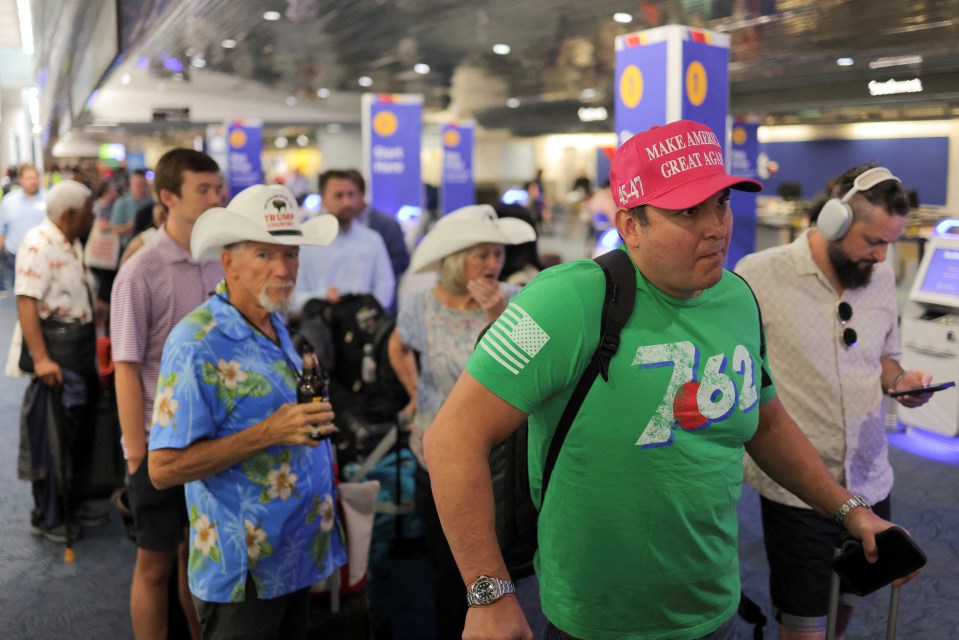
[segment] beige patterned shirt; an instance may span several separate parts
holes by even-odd
[[[899,358],[898,316],[893,269],[885,262],[876,266],[869,286],[846,290],[839,297],[812,258],[807,232],[791,243],[744,257],[735,268],[750,283],[760,303],[771,368],[782,403],[819,452],[834,477],[853,493],[862,494],[871,505],[885,498],[891,491],[894,476],[888,458],[884,419],[884,398],[880,380],[882,357]],[[747,456],[745,468],[746,481],[766,498],[790,506],[809,507],[773,481]],[[848,349],[841,340],[842,328],[838,315],[839,302],[846,301],[854,311],[847,325],[858,333],[858,344]]]
[[[47,218],[27,233],[18,250],[16,262],[15,294],[37,299],[40,318],[45,319],[50,318],[66,322],[76,321],[87,323],[93,320],[92,301],[96,293],[95,282],[91,273],[82,263],[82,245],[79,239],[70,244],[58,227]]]

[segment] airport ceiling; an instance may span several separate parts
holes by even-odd
[[[612,130],[614,36],[667,24],[683,24],[727,33],[730,37],[731,110],[733,115],[758,117],[764,123],[836,123],[883,120],[959,117],[959,0],[473,0],[192,0],[174,3],[146,34],[131,55],[144,58],[153,77],[190,83],[209,70],[260,83],[287,98],[322,110],[343,95],[358,97],[363,91],[424,94],[427,111],[475,118],[485,129],[507,129],[516,136],[550,133]],[[920,77],[924,91],[876,98],[866,88],[870,81],[906,80]],[[606,106],[610,120],[583,124],[576,115],[580,106]],[[624,24],[612,19],[617,11],[632,14],[632,22]],[[496,44],[509,45],[508,55],[493,53]],[[367,89],[357,83],[363,75],[373,81]],[[852,58],[851,66],[838,66],[838,58]],[[429,65],[428,73],[417,73],[418,64]]]

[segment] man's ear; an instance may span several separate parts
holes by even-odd
[[[173,202],[173,198],[178,197],[174,193],[167,189],[161,189],[158,194],[160,200],[165,207],[168,214]]]
[[[223,270],[225,277],[229,280],[230,269],[234,262],[234,257],[233,252],[225,248],[221,252],[221,266]]]
[[[639,220],[625,208],[619,208],[615,214],[615,224],[620,236],[628,248],[636,248],[639,246],[641,237],[641,226]]]

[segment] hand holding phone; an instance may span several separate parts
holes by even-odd
[[[926,564],[926,556],[907,533],[901,528],[894,526],[877,534],[875,538],[878,552],[878,559],[876,563],[868,563],[859,540],[851,540],[843,546],[843,550],[833,561],[833,569],[846,583],[851,590],[858,595],[863,596],[873,592],[894,581],[915,572]]]
[[[897,390],[889,392],[889,396],[894,398],[906,395],[918,395],[935,392],[954,387],[956,383],[954,381],[950,381],[921,387],[917,387],[906,389]]]

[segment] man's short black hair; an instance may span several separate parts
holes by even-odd
[[[646,205],[644,204],[632,208],[628,210],[628,213],[636,218],[642,227],[648,226],[648,219],[646,209]]]
[[[359,172],[353,169],[345,170],[332,169],[321,173],[318,180],[319,191],[321,195],[325,192],[328,182],[332,179],[348,180],[353,182],[357,187],[361,193],[365,193],[365,182]]]
[[[361,172],[355,168],[351,168],[346,171],[351,176],[354,182],[357,186],[360,192],[365,194],[366,190],[366,185],[365,180]]]

